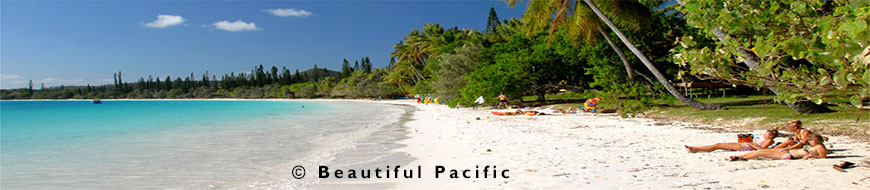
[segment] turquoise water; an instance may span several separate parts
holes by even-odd
[[[323,163],[338,150],[353,146],[354,141],[364,137],[378,127],[393,123],[403,113],[402,109],[382,104],[345,102],[242,101],[108,101],[93,105],[90,101],[0,101],[0,189],[52,189],[61,188],[84,189],[143,189],[160,188],[204,189],[243,188],[253,184],[288,183],[285,174],[293,165],[300,163]],[[321,145],[316,142],[325,140],[333,144]]]

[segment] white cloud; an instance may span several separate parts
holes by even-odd
[[[61,85],[70,86],[84,86],[88,84],[94,85],[110,84],[114,79],[106,79],[88,80],[81,78],[59,78],[47,77],[49,78],[37,79],[32,80],[34,88],[39,88],[42,83],[47,87],[56,87]],[[1,76],[3,80],[0,80],[0,88],[4,89],[27,88],[28,84],[31,80],[26,79],[18,75],[4,74]]]
[[[239,20],[232,22],[230,22],[225,20],[223,21],[216,22],[211,25],[215,27],[215,28],[232,32],[250,31],[261,30],[261,29],[256,27],[255,23],[251,22],[249,23]]]
[[[10,74],[0,74],[0,79],[6,79],[4,80],[13,79],[20,78],[20,75]]]
[[[284,9],[279,8],[277,9],[267,9],[263,11],[267,12],[275,16],[284,17],[292,16],[295,17],[306,17],[312,14],[313,13],[300,9],[294,9],[290,8]]]
[[[71,79],[57,78],[53,78],[49,77],[51,78],[45,78],[41,80],[33,80],[34,87],[37,88],[41,85],[41,83],[45,85],[45,87],[51,87],[63,85],[68,86],[83,86],[89,84],[85,79],[79,78]]]
[[[158,16],[157,20],[147,23],[143,25],[147,27],[158,28],[163,28],[176,25],[182,24],[185,20],[181,16],[173,15],[158,15]]]

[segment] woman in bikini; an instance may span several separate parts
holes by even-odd
[[[811,134],[808,139],[810,145],[799,149],[792,149],[778,148],[758,150],[758,151],[748,153],[738,156],[731,156],[730,159],[732,161],[753,159],[762,158],[766,158],[786,160],[795,159],[801,159],[806,160],[810,158],[827,158],[827,150],[823,143],[824,139],[820,135],[816,134]]]
[[[751,151],[772,148],[772,145],[774,145],[774,140],[778,135],[778,130],[772,129],[767,131],[763,140],[759,139],[754,142],[732,143],[718,143],[710,145],[702,146],[690,146],[684,145],[687,150],[692,153],[701,152],[709,152],[717,150],[743,151]]]
[[[813,134],[811,131],[802,128],[802,122],[799,120],[795,120],[786,124],[788,130],[794,133],[793,137],[788,139],[779,145],[774,148],[796,149],[800,148],[804,146],[808,143],[807,141],[809,136]]]

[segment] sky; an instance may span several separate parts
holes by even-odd
[[[256,65],[284,67],[293,70],[305,70],[315,65],[333,70],[339,70],[343,59],[353,62],[367,55],[376,68],[388,65],[392,48],[407,33],[428,23],[437,23],[443,26],[484,30],[490,7],[495,7],[500,19],[520,18],[524,10],[523,4],[511,9],[500,1],[189,1],[181,2],[153,1],[1,1],[0,6],[0,89],[24,88],[31,79],[37,89],[42,82],[46,87],[64,85],[97,85],[113,83],[112,74],[121,71],[125,81],[135,82],[141,77],[189,76],[192,71],[198,77],[205,72],[220,76],[226,73],[250,71]]]

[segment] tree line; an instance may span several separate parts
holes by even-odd
[[[280,68],[273,66],[268,69],[262,65],[255,66],[250,72],[232,73],[225,74],[219,77],[206,72],[198,76],[192,73],[188,76],[175,78],[171,76],[159,77],[148,76],[139,78],[137,82],[130,82],[124,79],[121,71],[113,74],[113,81],[111,85],[62,86],[34,89],[32,79],[26,89],[2,89],[2,99],[72,99],[147,98],[305,98],[330,97],[329,94],[324,94],[324,90],[310,90],[311,87],[326,88],[319,83],[337,83],[336,81],[356,75],[367,75],[373,72],[371,60],[367,57],[362,57],[354,67],[349,67],[345,58],[343,72],[334,71],[314,65],[311,69],[301,72],[297,69],[293,73],[285,67]],[[397,93],[388,92],[377,95],[390,97],[400,95]]]

